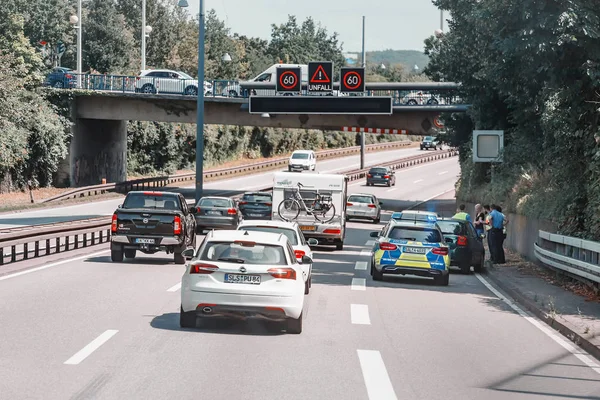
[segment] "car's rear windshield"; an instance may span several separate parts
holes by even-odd
[[[459,222],[455,221],[446,221],[440,220],[436,222],[441,229],[443,234],[456,235],[465,235],[465,225]]]
[[[430,136],[427,136],[423,139],[426,141],[432,141],[433,139],[434,138]]]
[[[229,262],[239,264],[257,264],[280,265],[287,265],[283,247],[278,245],[256,244],[240,244],[233,242],[212,241],[207,243],[202,250],[198,259],[203,261],[222,262]]]
[[[271,195],[267,194],[245,194],[242,199],[242,201],[260,203],[271,203],[272,199]]]
[[[417,227],[413,228],[405,227],[394,227],[391,231],[389,235],[389,239],[404,240],[431,243],[438,243],[442,242],[442,239],[440,233],[437,229],[429,228]]]
[[[200,199],[199,204],[198,202],[198,207],[220,207],[227,208],[232,206],[231,200],[225,199],[203,198],[205,199]]]
[[[127,196],[121,208],[124,209],[156,209],[177,210],[181,210],[177,196],[169,195],[163,195],[160,193],[155,194],[139,193],[129,193]]]
[[[308,159],[309,155],[308,153],[296,153],[292,154],[292,159]]]
[[[369,172],[373,174],[373,173],[378,174],[383,174],[387,173],[387,169],[385,168],[372,168]]]
[[[286,228],[265,226],[243,226],[239,228],[240,230],[261,232],[281,234],[282,232],[286,236],[292,245],[294,246],[298,245],[298,242],[296,234],[294,230]]]
[[[348,197],[348,202],[352,203],[356,203],[373,204],[374,202],[372,197],[370,196],[364,196],[352,195]]]

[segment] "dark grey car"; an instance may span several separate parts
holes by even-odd
[[[196,206],[197,210],[195,215],[197,226],[197,231],[201,233],[203,230],[212,229],[236,229],[242,218],[241,213],[232,198],[211,196],[201,198]]]
[[[396,181],[395,172],[391,168],[387,167],[374,167],[369,170],[367,176],[367,186],[372,186],[376,184],[381,184],[389,186],[395,186]]]
[[[272,194],[265,192],[246,192],[240,200],[239,205],[240,212],[241,212],[245,220],[271,220],[272,210]]]
[[[420,145],[420,150],[429,149],[437,150],[439,148],[441,151],[442,147],[442,146],[439,142],[439,140],[435,137],[430,136],[426,136],[423,140]]]

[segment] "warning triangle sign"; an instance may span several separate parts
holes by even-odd
[[[317,69],[313,75],[310,81],[310,83],[331,83],[331,81],[329,77],[325,71],[322,65],[319,65]]]

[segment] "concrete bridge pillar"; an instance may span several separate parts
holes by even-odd
[[[109,120],[76,118],[70,148],[70,179],[72,187],[78,187],[101,184],[104,178],[107,183],[125,181],[127,178],[127,121],[119,120]]]

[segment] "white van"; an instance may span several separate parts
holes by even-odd
[[[286,199],[294,198],[299,193],[306,207],[311,208],[317,193],[322,196],[331,197],[331,201],[335,208],[335,213],[332,219],[327,222],[322,222],[302,210],[293,220],[298,223],[301,230],[307,240],[311,238],[317,239],[320,245],[335,245],[337,250],[342,250],[345,238],[346,220],[346,207],[348,176],[341,174],[299,174],[291,172],[278,172],[274,174],[272,206],[272,220],[286,220],[280,216],[280,207]]]
[[[315,171],[316,167],[316,155],[314,151],[310,150],[295,150],[291,155],[288,161],[288,171],[291,172],[298,171],[302,172],[304,170]]]
[[[308,65],[296,64],[274,64],[259,74],[248,82],[269,82],[276,83],[276,73],[277,68],[282,67],[286,68],[299,67],[301,68],[301,78],[303,83],[308,83]],[[240,83],[231,83],[224,88],[222,92],[222,96],[231,97],[238,97],[241,95],[242,91]]]

